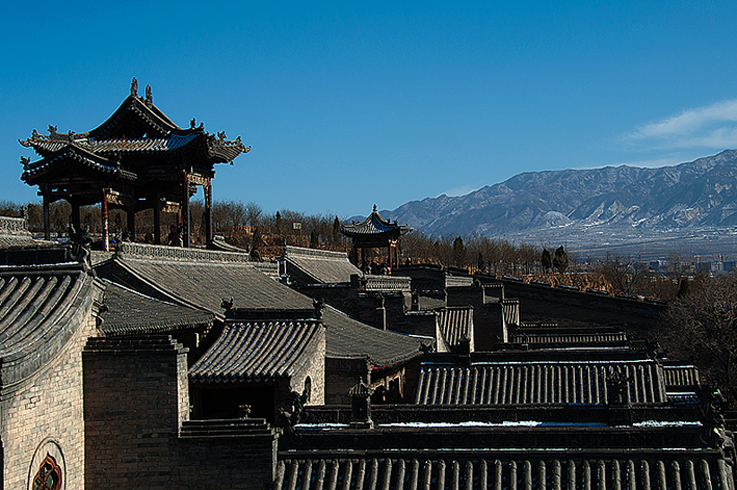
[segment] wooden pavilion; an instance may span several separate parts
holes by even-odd
[[[137,79],[133,78],[129,95],[108,119],[95,129],[82,133],[59,133],[54,126],[48,126],[49,135],[41,135],[34,129],[30,138],[20,141],[22,146],[33,148],[41,159],[32,163],[29,158],[21,158],[24,168],[21,179],[29,185],[36,185],[43,200],[45,239],[50,239],[50,204],[61,199],[67,200],[72,206],[72,224],[78,232],[81,227],[81,206],[101,204],[104,249],[109,250],[108,210],[117,208],[127,211],[127,229],[131,239],[135,241],[135,212],[153,208],[154,222],[154,243],[161,244],[161,212],[177,212],[183,246],[188,247],[190,243],[189,201],[199,185],[204,189],[206,241],[212,242],[212,193],[211,180],[214,176],[214,164],[231,163],[239,155],[251,150],[241,142],[240,136],[234,140],[226,140],[225,132],[209,133],[192,119],[187,130],[177,126],[154,104],[150,85],[146,86],[145,97],[139,96]]]
[[[383,218],[378,212],[375,204],[372,213],[362,222],[341,226],[341,233],[351,238],[353,245],[353,256],[358,266],[358,252],[360,248],[360,267],[364,268],[366,266],[364,249],[369,248],[388,248],[388,254],[387,266],[391,269],[399,266],[399,238],[411,230],[407,225],[398,225],[396,221],[393,223]]]

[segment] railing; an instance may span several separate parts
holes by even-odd
[[[341,259],[346,260],[348,259],[346,252],[331,251],[315,249],[285,245],[285,257],[293,256],[315,258],[337,260]]]
[[[473,277],[449,276],[445,276],[445,288],[452,287],[456,287],[471,286],[473,283]]]
[[[30,235],[28,228],[28,224],[26,219],[20,218],[0,216],[0,235]]]
[[[129,258],[195,262],[248,263],[251,265],[262,264],[257,262],[252,262],[248,254],[244,253],[227,252],[206,250],[158,245],[127,242],[120,242],[117,247],[118,254],[122,257]]]
[[[365,280],[364,290],[369,291],[396,291],[411,292],[411,278],[407,277],[376,275],[365,275],[363,279]]]

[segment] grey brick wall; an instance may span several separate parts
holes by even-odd
[[[181,424],[188,419],[189,398],[186,363],[186,350],[169,337],[152,336],[147,338],[121,340],[107,339],[91,339],[84,352],[85,415],[87,432],[86,488],[123,490],[128,489],[263,489],[271,487],[276,458],[276,436],[268,430],[257,435],[245,435],[230,431],[228,421],[222,421],[218,429],[185,438],[180,437]]]
[[[83,488],[85,466],[82,376],[82,349],[87,339],[95,330],[95,318],[89,313],[85,322],[75,332],[55,358],[31,377],[15,386],[4,386],[0,403],[2,426],[1,430],[4,455],[3,482],[6,489],[27,489],[29,475],[33,477],[39,468],[31,468],[35,453],[48,451],[44,443],[51,440],[61,449],[61,455],[55,455],[57,461],[65,470],[67,489]]]

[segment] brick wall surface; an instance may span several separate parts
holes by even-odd
[[[230,433],[228,421],[223,421],[219,431],[181,439],[179,433],[182,422],[188,419],[189,396],[187,383],[186,350],[169,338],[152,337],[124,345],[93,338],[84,351],[85,412],[87,432],[86,488],[123,490],[128,489],[266,489],[272,484],[276,453],[276,437],[272,434],[252,436]]]
[[[364,358],[358,359],[346,359],[326,358],[325,363],[325,404],[350,404],[351,401],[347,394],[350,389],[358,383],[359,379],[366,380],[370,374],[370,365],[368,359]]]
[[[99,489],[110,488],[175,488],[177,483],[177,440],[183,400],[180,396],[179,372],[186,353],[171,341],[151,345],[142,340],[138,345],[133,342],[92,339],[84,353],[85,418],[87,434],[86,487]]]
[[[61,455],[53,455],[63,470],[67,489],[84,488],[84,474],[85,466],[82,376],[82,349],[86,340],[95,330],[95,318],[89,313],[85,322],[76,331],[56,357],[41,370],[17,386],[4,386],[0,403],[0,411],[2,415],[2,438],[4,458],[3,479],[5,489],[28,489],[28,479],[35,475],[39,468],[31,468],[35,452],[49,450],[45,442],[50,441],[61,450]]]
[[[485,293],[480,287],[469,286],[461,287],[447,288],[447,306],[473,306],[474,336],[475,350],[490,350],[504,334],[503,330],[502,307],[492,290]]]
[[[324,334],[316,350],[310,353],[310,359],[293,377],[291,381],[291,389],[300,393],[303,393],[305,386],[305,380],[309,377],[311,381],[310,399],[307,405],[320,405],[324,404],[325,396],[325,357],[326,343]]]

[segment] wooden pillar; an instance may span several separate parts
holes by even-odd
[[[128,206],[127,215],[127,225],[129,236],[130,242],[135,242],[135,206],[136,202],[135,195],[135,191],[131,188],[130,197],[130,201]]]
[[[109,219],[108,206],[107,193],[108,189],[103,189],[102,191],[101,212],[102,216],[103,240],[103,251],[110,251],[109,236]]]
[[[48,198],[45,193],[43,196],[43,204],[44,226],[44,239],[48,241],[51,239],[50,226],[50,203]]]
[[[188,174],[184,172],[183,188],[182,203],[180,207],[181,215],[182,239],[182,246],[186,248],[190,247],[190,232],[189,225],[190,221],[189,212],[189,183]]]
[[[157,186],[154,193],[153,214],[154,212],[154,242],[157,246],[161,244],[161,204],[159,190]]]
[[[204,218],[205,222],[205,235],[206,244],[212,243],[213,237],[212,212],[212,189],[211,180],[207,179],[206,183],[203,187],[203,189],[205,200]]]
[[[76,202],[71,202],[71,215],[72,225],[76,233],[81,233],[81,206]]]

